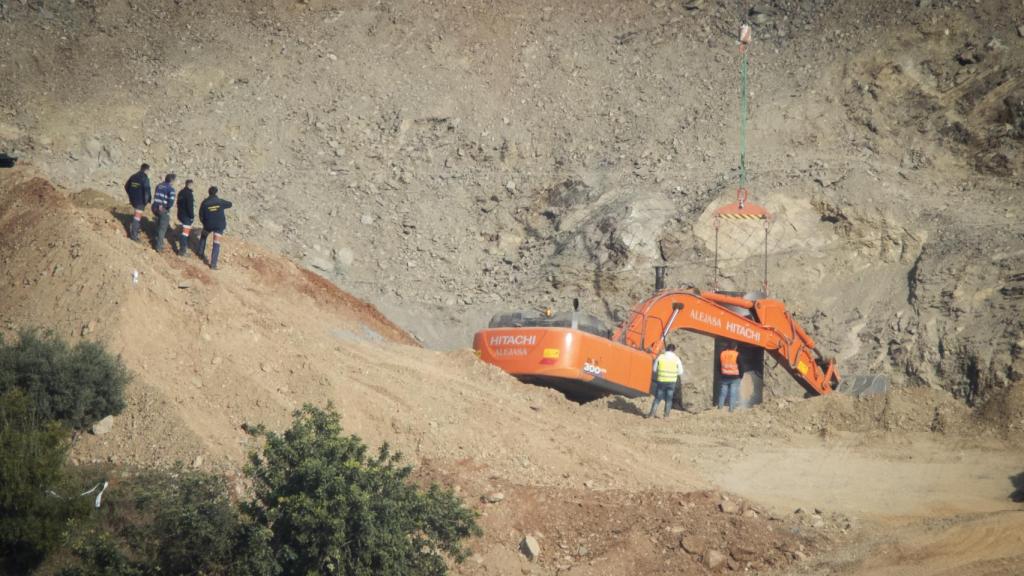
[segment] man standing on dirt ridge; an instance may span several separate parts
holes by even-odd
[[[200,257],[205,257],[206,240],[208,235],[213,234],[213,245],[209,264],[210,268],[216,270],[220,249],[220,239],[227,228],[225,210],[232,207],[232,202],[218,198],[218,190],[217,186],[211,186],[208,191],[208,198],[203,201],[200,207],[199,216],[203,229],[200,240],[199,249]]]
[[[170,222],[170,209],[174,206],[176,192],[173,187],[173,183],[176,178],[175,174],[171,173],[166,175],[164,180],[161,184],[157,186],[152,207],[153,213],[158,217],[157,229],[157,233],[155,241],[155,248],[158,253],[162,252],[165,238]]]
[[[646,418],[656,417],[656,412],[659,402],[665,401],[664,418],[669,417],[676,385],[681,383],[684,370],[681,359],[675,354],[676,346],[669,343],[664,352],[657,357],[653,363],[652,384],[654,399]]]
[[[177,205],[177,217],[182,227],[179,238],[178,255],[183,256],[187,255],[190,233],[195,216],[194,209],[194,196],[191,187],[193,181],[187,178],[185,184],[178,194]]]
[[[126,182],[124,187],[129,199],[130,204],[134,210],[133,217],[129,230],[129,238],[135,241],[139,241],[139,235],[141,227],[141,220],[146,205],[150,203],[152,195],[150,181],[147,174],[150,167],[147,163],[143,163],[139,171],[132,175]]]

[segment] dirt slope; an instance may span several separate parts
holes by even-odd
[[[76,460],[113,462],[123,469],[176,462],[235,475],[252,443],[242,429],[247,422],[283,428],[291,410],[305,402],[336,403],[348,429],[374,445],[389,440],[420,466],[424,477],[453,484],[481,512],[486,533],[462,573],[611,574],[704,574],[712,551],[722,554],[723,564],[714,571],[877,573],[897,569],[917,554],[932,558],[942,538],[975,537],[979,547],[958,563],[966,569],[995,566],[987,574],[1009,574],[1024,561],[1017,548],[989,536],[994,529],[1014,530],[1024,512],[1009,497],[1024,466],[1019,441],[1019,405],[1011,399],[977,417],[945,392],[918,390],[861,402],[837,396],[802,402],[777,401],[746,414],[676,414],[668,421],[637,418],[646,402],[615,399],[579,406],[553,392],[522,384],[477,361],[469,351],[443,353],[420,348],[373,309],[276,255],[229,236],[222,269],[212,273],[194,257],[182,259],[127,240],[122,226],[126,213],[99,193],[59,191],[27,168],[0,172],[0,322],[6,333],[23,326],[48,326],[66,337],[104,340],[138,376],[128,391],[128,408],[108,435],[80,435],[73,448]],[[530,564],[516,549],[526,533],[540,539],[541,561]]]

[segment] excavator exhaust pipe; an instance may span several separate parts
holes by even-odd
[[[663,265],[658,265],[654,267],[655,271],[655,293],[665,289],[666,286],[665,277],[667,266]]]
[[[856,375],[844,378],[836,387],[835,390],[840,393],[857,397],[864,397],[878,395],[883,395],[887,393],[890,385],[890,380],[888,376],[882,375]]]

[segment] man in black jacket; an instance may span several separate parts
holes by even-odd
[[[187,255],[190,233],[195,216],[194,209],[194,196],[191,187],[193,180],[187,179],[183,188],[178,192],[177,201],[177,217],[182,227],[180,234],[178,250],[178,255],[183,256]]]
[[[130,203],[134,211],[133,218],[129,230],[129,237],[133,240],[138,241],[141,227],[141,219],[147,204],[151,203],[152,195],[150,181],[146,172],[150,169],[149,164],[143,163],[139,171],[131,176],[124,185]]]
[[[203,201],[200,207],[199,216],[203,229],[200,240],[199,249],[200,256],[204,258],[207,235],[213,234],[213,245],[209,264],[211,269],[216,269],[220,250],[220,240],[227,227],[225,210],[232,207],[232,202],[218,198],[218,189],[215,185],[208,189],[208,198]]]

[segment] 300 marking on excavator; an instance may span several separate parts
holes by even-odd
[[[597,376],[603,376],[607,370],[588,362],[583,364],[583,371],[589,374]]]

